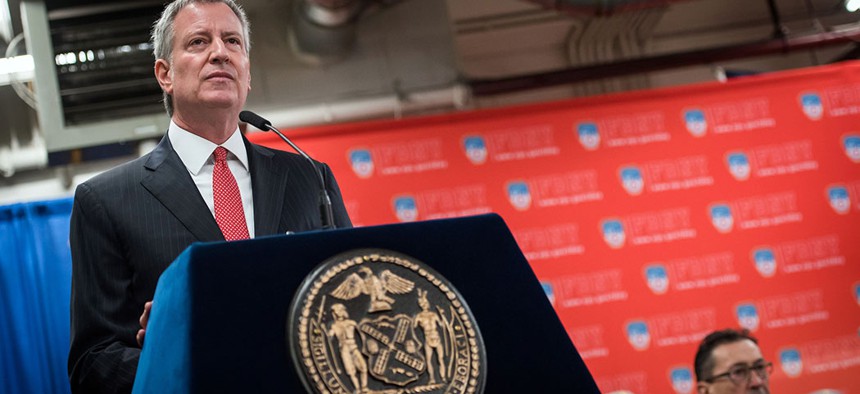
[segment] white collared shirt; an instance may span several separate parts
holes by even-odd
[[[213,153],[217,145],[178,126],[171,120],[168,132],[168,136],[175,151],[185,166],[213,216],[215,215],[212,185],[212,177],[214,165],[214,158]],[[230,138],[221,145],[228,151],[227,160],[228,166],[236,180],[239,188],[250,238],[255,238],[253,199],[247,151],[237,125],[236,129]]]

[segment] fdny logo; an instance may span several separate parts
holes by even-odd
[[[856,135],[846,135],[843,139],[843,145],[845,153],[849,159],[856,163],[860,163],[860,136]]]
[[[757,271],[764,277],[771,277],[775,275],[777,263],[772,248],[764,247],[753,250],[753,260]]]
[[[595,123],[587,122],[577,124],[577,132],[579,140],[583,147],[588,150],[596,150],[600,144],[600,136],[597,125]]]
[[[860,304],[860,283],[858,283],[854,285],[854,292],[855,298],[859,306]]]
[[[650,335],[646,323],[642,321],[632,321],[626,325],[626,331],[629,343],[633,346],[634,349],[642,351],[648,349],[650,342]]]
[[[622,224],[619,220],[609,219],[603,221],[601,225],[604,240],[611,248],[621,248],[625,242],[625,232]]]
[[[844,186],[838,185],[829,187],[827,192],[830,206],[833,210],[839,214],[847,214],[850,210],[851,205],[848,192]]]
[[[674,390],[677,394],[688,394],[692,392],[694,387],[693,375],[691,370],[689,367],[682,366],[671,368],[669,374],[672,386]]]
[[[395,198],[393,203],[396,217],[402,222],[411,222],[416,220],[418,216],[418,211],[415,199],[411,196],[406,195]]]
[[[733,219],[731,211],[728,205],[722,204],[713,204],[710,208],[711,221],[714,227],[721,233],[727,233],[731,231],[733,226]]]
[[[737,180],[739,181],[748,180],[750,173],[750,164],[747,155],[743,152],[732,152],[727,155],[727,162],[730,174]]]
[[[759,327],[760,319],[755,305],[751,303],[744,303],[738,305],[736,308],[736,315],[739,326],[747,329],[754,332]]]
[[[488,153],[484,139],[479,136],[466,136],[463,141],[466,156],[470,162],[477,165],[485,163],[487,158]]]
[[[668,289],[669,281],[665,267],[660,264],[654,264],[646,267],[645,272],[646,281],[649,288],[656,294],[662,294],[666,293]]]
[[[531,204],[531,197],[528,185],[522,181],[508,182],[507,189],[508,198],[512,206],[518,210],[527,210]]]
[[[374,168],[373,160],[369,151],[365,149],[354,149],[349,152],[349,158],[353,171],[361,178],[368,178],[373,174]]]
[[[781,368],[786,375],[790,377],[796,377],[800,375],[803,368],[801,356],[800,352],[794,348],[787,348],[780,351],[779,357]]]
[[[555,306],[555,299],[553,287],[551,283],[543,281],[540,282],[540,283],[550,303],[554,306]]]
[[[823,114],[823,107],[820,96],[816,93],[813,93],[805,93],[800,96],[800,102],[802,109],[803,113],[811,120],[820,120]]]
[[[704,112],[698,109],[692,109],[684,112],[684,119],[687,130],[695,137],[701,137],[706,134],[707,128],[707,122],[705,117]]]
[[[619,174],[623,188],[631,195],[637,195],[641,194],[644,186],[644,182],[639,167],[631,166],[621,168]]]

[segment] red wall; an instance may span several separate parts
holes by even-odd
[[[776,365],[771,387],[777,393],[809,393],[826,387],[846,393],[860,392],[860,221],[860,63],[849,63],[716,83],[398,121],[351,124],[287,131],[311,156],[328,163],[336,174],[353,222],[360,226],[496,212],[506,220],[603,392],[626,390],[636,393],[693,393],[692,361],[696,346],[705,333],[719,328],[747,326],[759,337],[764,355]],[[251,134],[251,140],[287,150],[272,134]],[[600,139],[579,137],[596,132]]]

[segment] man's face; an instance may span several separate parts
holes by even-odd
[[[189,116],[202,110],[211,109],[233,109],[237,115],[244,104],[250,89],[250,64],[246,49],[241,22],[229,7],[222,3],[193,3],[179,11],[174,21],[174,37],[170,62],[160,59],[156,61],[156,76],[163,90],[172,96],[175,114]]]
[[[712,355],[715,365],[710,375],[711,377],[723,374],[737,368],[756,366],[761,366],[766,363],[757,344],[747,339],[739,341],[720,345],[713,349]],[[753,393],[769,393],[768,378],[762,378],[755,370],[748,370],[748,379],[736,383],[730,376],[724,376],[710,382],[698,382],[698,394],[730,394]]]

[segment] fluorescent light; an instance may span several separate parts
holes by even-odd
[[[860,0],[846,0],[845,2],[845,6],[846,10],[850,12],[854,12],[860,9]]]

